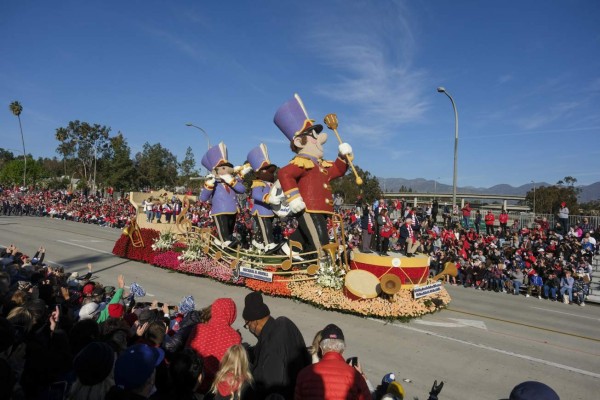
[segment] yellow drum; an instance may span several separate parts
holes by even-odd
[[[343,293],[351,300],[358,300],[375,298],[381,293],[380,280],[372,273],[365,270],[350,270],[346,275]]]

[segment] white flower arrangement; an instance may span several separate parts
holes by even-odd
[[[320,285],[320,286],[332,288],[338,290],[342,289],[344,284],[344,278],[346,273],[344,269],[339,267],[333,263],[329,262],[320,262],[320,268],[317,273],[316,283]]]
[[[202,244],[199,239],[195,238],[190,241],[186,250],[184,250],[178,258],[181,261],[196,261],[200,259],[202,254]]]
[[[175,233],[170,231],[166,232],[160,234],[159,238],[155,240],[151,247],[155,251],[166,251],[172,248],[172,247],[177,241]]]

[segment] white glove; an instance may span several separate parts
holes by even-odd
[[[282,204],[281,203],[281,197],[273,193],[270,193],[268,199],[268,203],[274,205]]]
[[[284,197],[283,191],[281,190],[281,186],[279,181],[276,181],[271,187],[269,192],[269,196],[267,200],[270,204],[275,205],[281,204],[281,202]]]
[[[240,172],[238,173],[243,177],[249,173],[253,170],[250,164],[244,164],[242,167]]]
[[[205,178],[205,182],[204,183],[208,186],[214,186],[215,182],[215,178],[212,174],[208,174]]]
[[[225,174],[227,175],[222,175],[220,176],[221,180],[222,180],[227,184],[231,186],[232,186],[235,180],[233,176],[229,174]]]
[[[338,151],[340,155],[345,156],[349,155],[350,154],[353,152],[352,149],[351,145],[347,143],[341,143],[338,147]]]
[[[294,198],[290,203],[289,201],[289,206],[292,213],[298,213],[305,209],[306,205],[303,200],[301,196]]]

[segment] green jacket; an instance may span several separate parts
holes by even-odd
[[[123,289],[121,288],[122,289],[117,289],[115,293],[108,304],[106,306],[100,313],[100,314],[97,320],[97,323],[101,323],[105,321],[110,317],[109,314],[108,305],[117,303],[121,300],[123,293]]]

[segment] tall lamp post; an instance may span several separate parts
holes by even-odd
[[[210,149],[211,145],[210,144],[210,140],[208,135],[206,131],[202,128],[191,123],[186,123],[185,125],[189,127],[193,127],[201,131],[205,136],[207,140],[207,149]]]
[[[186,123],[185,125],[189,127],[193,127],[199,130],[203,133],[206,138],[207,142],[207,149],[209,150],[211,148],[210,141],[209,137],[206,131],[202,128],[191,123]],[[210,171],[206,171],[209,173],[210,175]],[[200,171],[201,173],[201,170]]]
[[[446,95],[450,100],[452,104],[455,116],[455,133],[454,152],[454,156],[453,179],[453,199],[452,197],[453,209],[456,207],[456,200],[457,178],[457,161],[458,139],[458,115],[456,106],[454,100],[450,94],[446,90],[444,87],[438,87],[437,91]]]

